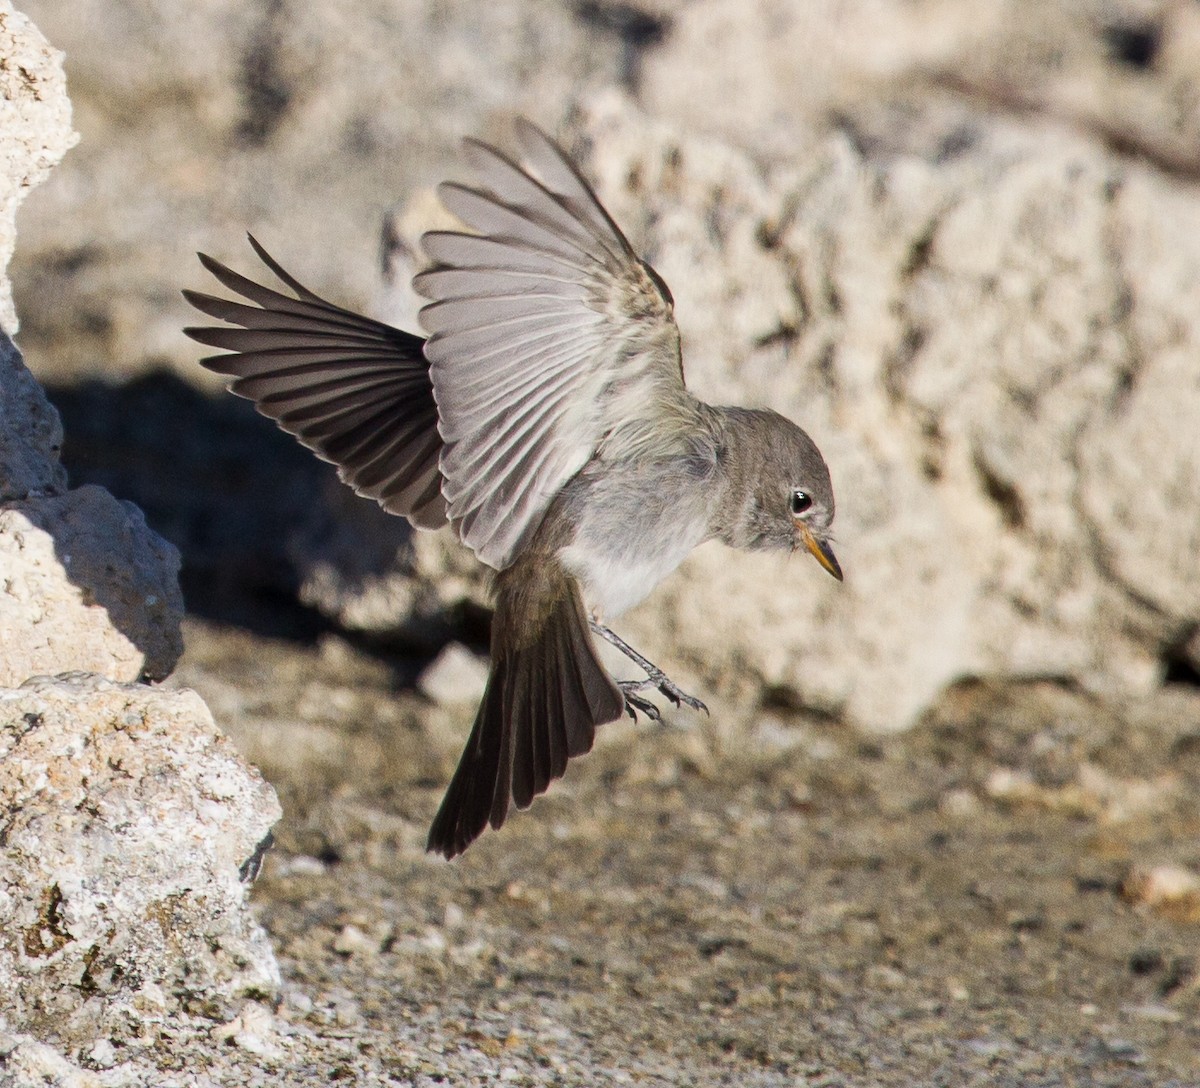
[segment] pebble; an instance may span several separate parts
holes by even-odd
[[[1200,876],[1188,869],[1173,863],[1154,866],[1135,866],[1122,883],[1121,893],[1128,903],[1144,907],[1178,922],[1200,923]]]
[[[453,642],[446,645],[430,665],[423,670],[417,680],[417,689],[430,700],[441,705],[449,705],[479,702],[487,682],[488,666],[486,659],[474,653],[461,644]]]

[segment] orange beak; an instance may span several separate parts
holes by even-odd
[[[839,564],[830,546],[827,542],[817,539],[807,525],[801,522],[797,522],[797,529],[801,540],[809,552],[814,556],[824,569],[839,581],[843,581],[843,574]]]

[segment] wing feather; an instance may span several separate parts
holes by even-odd
[[[555,275],[548,273],[536,275],[521,269],[496,268],[484,276],[472,269],[442,268],[421,273],[423,281],[437,289],[439,293],[459,298],[480,297],[519,297],[529,294],[539,294],[578,299],[586,297],[585,289],[566,273]]]
[[[571,207],[577,217],[587,224],[597,237],[607,238],[624,252],[630,258],[636,258],[623,233],[600,202],[578,168],[560,146],[540,129],[526,119],[520,117],[515,126],[517,136],[527,163],[549,188]]]
[[[202,253],[201,263],[222,285],[254,305],[188,290],[184,296],[200,312],[230,325],[189,328],[184,331],[199,342],[228,352],[201,360],[206,367],[230,378],[229,390],[253,401],[257,409],[324,459],[338,466],[339,476],[359,494],[375,499],[389,512],[402,515],[421,528],[434,528],[448,521],[439,465],[443,444],[437,430],[437,410],[422,339],[325,301],[293,278],[251,236],[250,243],[263,263],[293,292],[294,298],[247,278]]]
[[[537,528],[552,498],[600,448],[620,448],[613,435],[645,433],[644,422],[686,410],[691,399],[683,387],[678,335],[669,298],[656,275],[637,256],[583,178],[558,145],[526,121],[517,126],[523,159],[518,163],[485,144],[469,141],[466,151],[478,177],[475,187],[450,182],[438,188],[444,204],[476,233],[431,232],[422,241],[434,267],[414,278],[414,287],[431,301],[421,312],[443,446],[440,462],[448,513],[462,537],[483,561],[501,570],[511,563]]]
[[[498,198],[485,192],[447,181],[438,187],[439,196],[447,209],[485,237],[512,238],[524,245],[541,249],[564,260],[579,261],[582,257],[602,261],[606,255],[605,248],[593,240],[585,249],[572,237],[565,236],[538,211],[507,205]]]
[[[443,269],[485,269],[489,271],[542,273],[545,269],[552,269],[561,274],[588,273],[591,263],[580,253],[573,259],[540,249],[528,241],[517,243],[511,240],[500,240],[479,235],[448,231],[431,231],[422,236],[422,248],[436,267],[415,277],[414,282]]]
[[[480,183],[509,207],[520,208],[527,215],[571,242],[584,252],[599,258],[600,253],[619,258],[632,253],[620,232],[596,231],[583,221],[562,196],[553,192],[503,154],[475,140],[466,140],[468,157],[475,169]]]
[[[579,319],[578,307],[586,301],[582,291],[575,299],[564,299],[560,294],[528,292],[517,296],[478,295],[451,299],[429,305],[422,319],[430,335],[486,328],[498,336],[511,336],[516,329],[526,325],[539,330],[549,327],[568,326]]]

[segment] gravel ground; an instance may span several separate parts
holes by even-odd
[[[472,707],[436,707],[411,691],[412,662],[384,662],[328,636],[315,646],[267,639],[193,619],[187,626],[188,652],[173,681],[197,688],[246,755],[277,785],[286,811],[254,899],[280,955],[287,995],[275,1018],[250,1008],[244,1023],[182,1027],[161,1064],[195,1070],[200,1052],[218,1083],[790,1085],[1200,1085],[1196,928],[1200,899],[1189,885],[1156,905],[1152,889],[1169,865],[1196,870],[1200,692],[1183,684],[1116,714],[1064,689],[1038,684],[1000,690],[972,684],[954,691],[916,731],[871,739],[770,706],[721,727],[676,713],[665,727],[618,723],[546,798],[449,864],[422,853],[423,836],[467,729]],[[231,1044],[211,1058],[213,1038]]]

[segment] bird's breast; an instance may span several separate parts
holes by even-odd
[[[679,480],[660,480],[658,487],[651,489],[636,486],[643,481],[626,480],[623,486],[597,488],[576,505],[574,538],[558,553],[562,564],[581,582],[588,608],[609,620],[642,601],[708,535],[708,505],[700,488],[679,486]]]

